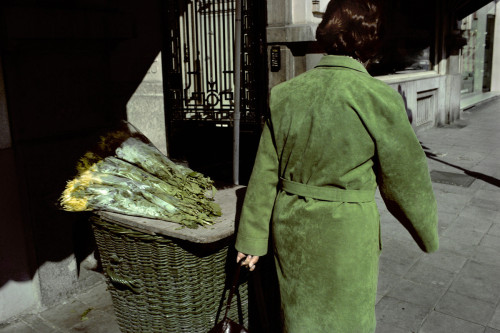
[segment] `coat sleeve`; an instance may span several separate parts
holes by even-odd
[[[363,106],[374,112],[363,112],[362,118],[376,145],[376,152],[375,165],[380,192],[389,211],[410,233],[421,249],[426,252],[433,252],[437,250],[439,245],[437,226],[437,206],[428,169],[425,154],[408,120],[404,104],[400,95],[388,86],[376,99]]]
[[[278,161],[277,154],[270,122],[267,122],[262,133],[251,177],[247,189],[238,228],[235,248],[239,251],[246,254],[261,256],[266,254],[268,249],[269,229],[272,212],[277,192],[277,187],[279,179],[278,172]]]

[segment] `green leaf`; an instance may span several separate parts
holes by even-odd
[[[82,313],[81,317],[81,321],[83,321],[88,320],[88,319],[87,315],[94,309],[91,307],[87,309]]]

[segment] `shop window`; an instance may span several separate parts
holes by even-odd
[[[462,76],[461,91],[462,95],[475,94],[490,91],[493,49],[493,39],[495,16],[495,0],[461,20],[461,24],[462,36],[466,39],[467,43],[462,49],[461,54],[461,70]]]
[[[382,51],[379,60],[368,69],[372,75],[380,75],[397,74],[427,71],[432,69],[432,59],[435,37],[435,5],[433,1],[427,0],[422,1],[392,1],[386,10],[388,16],[384,32]]]

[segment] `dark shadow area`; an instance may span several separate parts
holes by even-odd
[[[27,267],[14,265],[15,256],[8,256],[0,262],[0,287],[10,280],[28,280],[47,262],[55,263],[75,254],[79,264],[95,247],[87,214],[63,212],[55,204],[67,181],[76,175],[75,165],[78,159],[97,142],[98,138],[126,118],[126,105],[162,48],[162,2],[157,0],[140,1],[81,1],[43,0],[39,1],[2,1],[0,8],[1,46],[0,51],[3,68],[13,145],[15,172],[18,180],[22,216],[15,220],[1,219],[2,230],[9,223],[22,224],[25,231],[24,239],[31,261]],[[75,281],[65,286],[52,279],[41,279],[42,304],[48,305],[55,302],[54,289],[60,295],[75,289]],[[0,252],[9,253],[8,245],[1,244]],[[12,189],[3,187],[1,192],[14,193]]]
[[[271,243],[270,242],[268,254],[260,258],[255,270],[256,271],[250,272],[245,268],[241,269],[239,283],[247,282],[248,290],[249,310],[249,331],[253,332],[268,333],[281,332],[281,323],[280,300],[279,289]],[[237,251],[231,245],[228,250],[228,256],[226,262],[226,289],[230,288],[235,269]],[[246,192],[246,188],[241,188],[235,191],[237,197],[235,223],[235,230],[237,230],[243,204]],[[224,314],[225,308],[222,303],[227,295],[227,291],[221,297],[219,308],[218,319],[221,320]],[[236,293],[234,301],[236,304],[238,295]],[[239,318],[229,318],[237,322]],[[229,244],[234,244],[234,240]]]
[[[398,92],[402,97],[409,122],[410,122],[411,125],[413,121],[413,113],[411,109],[408,106],[406,94],[403,90],[401,86],[402,85],[398,85]]]
[[[171,143],[169,146],[169,156],[177,160],[183,161],[192,169],[202,173],[217,181],[228,183],[232,183],[233,167],[233,127],[218,127],[214,124],[209,122],[205,123],[199,122],[177,122],[173,128],[170,137]],[[252,171],[260,137],[260,128],[253,128],[247,131],[243,130],[240,133],[240,158],[239,160],[240,184],[247,184]]]
[[[437,158],[437,155],[432,152],[428,151],[429,148],[422,145],[422,149],[423,148],[427,158],[434,160],[438,162],[457,169],[462,171],[467,175],[472,177],[483,181],[497,187],[500,187],[500,179],[481,173],[469,170],[466,169],[457,165],[451,164],[453,163],[446,162]]]
[[[425,62],[421,61],[424,50],[429,48],[430,55],[434,52],[431,41],[434,39],[436,3],[430,0],[417,1],[382,0],[385,14],[384,20],[385,24],[382,31],[382,43],[380,55],[376,62],[372,64],[367,68],[371,75],[384,75],[396,73],[409,70],[427,70],[430,63],[428,58]]]

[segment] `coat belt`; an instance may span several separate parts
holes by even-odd
[[[364,202],[370,202],[374,200],[375,194],[375,190],[348,190],[331,187],[327,187],[313,186],[281,178],[280,179],[280,185],[282,190],[288,193],[320,200],[336,202],[355,202],[359,203]]]

